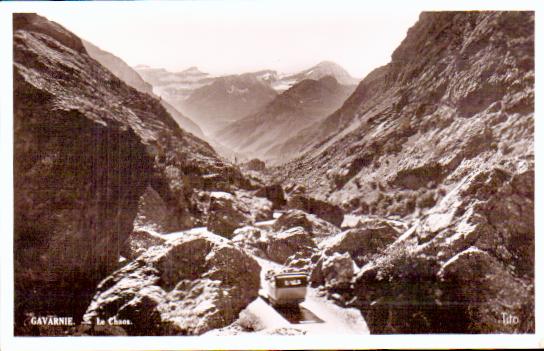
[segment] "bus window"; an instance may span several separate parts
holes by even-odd
[[[276,286],[277,288],[290,287],[306,287],[307,285],[307,278],[304,276],[297,276],[293,277],[277,277],[276,280]]]

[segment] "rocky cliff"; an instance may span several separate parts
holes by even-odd
[[[195,195],[196,191],[229,190],[246,186],[247,182],[237,169],[222,162],[208,144],[181,129],[158,100],[129,86],[89,56],[81,40],[59,25],[34,14],[14,14],[14,106],[15,282],[15,313],[17,325],[21,326],[30,313],[40,315],[67,315],[79,320],[88,305],[98,282],[118,267],[119,254],[133,229],[135,218],[142,227],[151,221],[165,232],[202,225],[202,210]]]
[[[336,293],[343,294],[345,303],[361,308],[372,332],[382,333],[415,332],[526,332],[534,330],[534,62],[534,12],[436,12],[422,14],[393,55],[390,63],[377,69],[364,79],[343,106],[315,128],[303,131],[291,141],[306,150],[305,156],[277,170],[278,179],[304,185],[310,195],[341,205],[345,211],[364,217],[374,216],[401,219],[411,227],[386,249],[358,263],[362,267],[352,286]],[[502,316],[517,316],[519,323],[505,323]]]

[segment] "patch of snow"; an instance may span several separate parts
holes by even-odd
[[[233,85],[232,85],[228,88],[227,89],[227,93],[230,94],[242,95],[248,93],[249,89],[247,88],[238,88]]]
[[[225,192],[218,191],[214,191],[210,193],[210,197],[218,199],[224,199],[229,200],[233,199],[234,196],[232,194]]]

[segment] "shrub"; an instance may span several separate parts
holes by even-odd
[[[246,331],[251,331],[249,332],[258,331],[264,329],[264,326],[258,317],[253,313],[246,309],[244,309],[240,314],[238,321],[238,324]]]

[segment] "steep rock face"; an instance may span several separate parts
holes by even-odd
[[[164,220],[164,230],[171,231],[194,226],[202,220],[192,196],[195,187],[212,190],[219,184],[224,188],[247,184],[238,170],[221,162],[208,144],[181,130],[159,101],[128,86],[88,55],[80,39],[60,26],[34,14],[14,14],[14,117],[15,271],[16,321],[24,320],[26,312],[51,313],[74,316],[76,322],[83,312],[98,281],[117,267],[121,247],[132,230],[142,196],[150,187],[171,213]],[[203,180],[212,174],[219,180],[210,184]]]
[[[329,75],[316,80],[306,78],[296,84],[280,95],[264,108],[256,113],[233,123],[215,134],[217,140],[236,151],[250,157],[256,157],[277,163],[283,163],[297,156],[296,150],[290,153],[278,153],[284,143],[302,129],[320,122],[331,113],[338,109],[349,95],[353,92],[354,85],[340,85],[334,77]]]
[[[340,292],[356,299],[351,304],[360,307],[373,333],[455,332],[526,332],[534,330],[534,62],[534,12],[436,12],[423,14],[393,55],[391,63],[376,70],[363,80],[354,93],[341,108],[308,134],[296,137],[301,142],[307,141],[305,156],[281,169],[277,174],[280,179],[303,184],[311,195],[341,205],[346,212],[403,217],[414,224],[412,228],[403,234],[382,253],[377,255],[361,269],[353,287]],[[504,323],[502,315],[517,316],[518,323]],[[514,285],[499,292],[498,286],[501,279]],[[469,285],[481,287],[482,293],[477,295]]]
[[[141,92],[154,96],[152,85],[144,81],[137,72],[122,60],[116,56],[99,48],[88,41],[82,40],[82,42],[88,54],[109,70],[120,79],[128,85]],[[165,108],[184,130],[194,134],[196,136],[203,138],[203,133],[199,126],[175,109],[171,104],[161,99],[161,103]]]
[[[390,189],[407,197],[430,185],[444,183],[448,180],[445,176],[451,174],[463,160],[479,160],[485,164],[499,163],[503,160],[530,157],[532,152],[534,83],[533,56],[533,22],[529,13],[453,13],[423,13],[419,23],[411,29],[407,37],[393,55],[391,63],[369,74],[340,109],[315,128],[324,132],[314,137],[306,155],[300,160],[284,167],[278,175],[281,179],[304,184],[316,197],[326,197],[337,203],[347,202],[355,198],[376,207],[372,212],[386,212],[378,208],[386,201],[397,201],[385,196]],[[472,101],[470,96],[481,97],[483,102]],[[381,190],[384,199],[377,199]],[[356,200],[351,209],[358,208]]]
[[[152,85],[155,93],[170,101],[173,105],[178,106],[178,103],[185,99],[195,90],[204,86],[212,83],[214,78],[207,73],[201,71],[196,67],[191,67],[180,72],[171,72],[164,69],[139,65],[134,68],[143,79],[148,83]]]
[[[256,298],[260,284],[260,267],[256,261],[221,237],[211,234],[193,234],[163,245],[153,247],[137,259],[114,273],[102,281],[97,288],[97,292],[84,316],[84,321],[93,322],[98,318],[105,320],[113,318],[119,321],[131,321],[129,325],[122,326],[129,335],[199,335],[211,329],[224,327],[236,320],[241,310]]]

